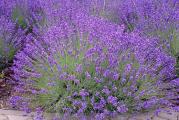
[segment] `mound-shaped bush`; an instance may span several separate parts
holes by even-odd
[[[33,39],[33,42],[27,43],[24,49],[16,55],[13,68],[14,73],[13,77],[20,83],[15,89],[16,95],[11,98],[11,104],[15,107],[28,112],[35,109],[44,111],[68,114],[74,114],[79,117],[82,115],[86,116],[95,114],[95,119],[103,119],[107,116],[112,116],[117,114],[130,113],[138,111],[146,111],[152,109],[156,109],[163,105],[171,107],[172,105],[168,99],[175,96],[175,92],[170,93],[163,88],[168,88],[168,83],[176,78],[174,67],[176,60],[164,52],[157,39],[150,39],[143,37],[136,33],[123,33],[124,28],[114,24],[109,23],[104,20],[77,13],[71,18],[71,22],[62,20],[56,25],[51,26],[44,34],[42,41],[32,37],[28,39]]]

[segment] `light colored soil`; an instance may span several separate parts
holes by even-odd
[[[159,116],[155,116],[155,118],[152,113],[142,114],[138,114],[133,117],[129,116],[119,116],[116,118],[110,120],[179,120],[179,113],[177,112],[172,112],[172,114],[163,113],[159,113]],[[0,120],[33,120],[33,112],[32,114],[28,114],[28,115],[25,113],[20,111],[10,110],[6,110],[0,109]],[[52,115],[46,115],[45,120],[52,120]],[[70,120],[72,120],[71,118]]]

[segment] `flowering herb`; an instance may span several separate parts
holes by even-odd
[[[16,55],[13,68],[14,72],[14,78],[19,81],[19,85],[15,89],[17,93],[21,94],[21,99],[17,100],[12,99],[14,106],[20,109],[24,109],[28,111],[29,109],[42,108],[43,111],[55,112],[69,114],[82,115],[86,116],[92,114],[96,114],[96,119],[102,119],[105,117],[116,114],[131,113],[137,111],[144,111],[164,105],[170,106],[172,105],[166,95],[169,95],[168,91],[163,91],[163,86],[171,81],[175,76],[175,72],[174,68],[175,60],[161,49],[162,48],[157,41],[157,39],[150,39],[143,37],[136,33],[123,33],[123,27],[112,24],[104,20],[89,16],[82,13],[76,13],[72,18],[70,23],[65,21],[61,21],[56,25],[51,26],[45,34],[44,32],[43,41],[36,39],[32,42],[27,43],[25,48]]]
[[[94,116],[94,119],[100,120],[120,114],[148,111],[156,108],[158,113],[160,106],[172,107],[177,110],[176,104],[178,104],[178,79],[176,75],[175,64],[178,68],[178,62],[172,55],[178,55],[178,1],[176,0],[109,0],[50,0],[46,1],[42,0],[1,0],[0,3],[0,38],[0,70],[8,66],[8,64],[13,62],[11,69],[13,71],[12,78],[19,84],[14,87],[15,95],[11,96],[10,102],[13,107],[27,112],[31,112],[35,110],[37,114],[34,119],[39,120],[44,119],[43,112],[55,112],[59,114],[63,114],[65,119],[69,115],[73,115],[81,119],[84,119],[89,116]],[[60,119],[57,114],[54,119]]]

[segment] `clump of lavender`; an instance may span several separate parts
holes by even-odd
[[[0,24],[1,22],[0,27],[0,70],[1,70],[11,65],[11,64],[13,60],[14,56],[18,50],[22,47],[22,40],[24,39],[23,32],[19,29],[16,28],[16,24],[11,21],[7,16],[2,15],[1,17],[0,15]]]
[[[68,21],[61,21],[56,25],[50,27],[43,37],[43,42],[33,38],[33,42],[27,43],[24,49],[16,55],[13,68],[14,73],[13,77],[20,83],[14,90],[20,95],[12,97],[11,104],[15,107],[28,112],[36,108],[41,108],[41,110],[60,113],[80,115],[86,115],[84,116],[95,114],[95,119],[102,119],[107,116],[113,116],[117,114],[131,113],[138,111],[144,111],[164,105],[171,107],[172,104],[168,101],[168,97],[173,97],[176,93],[170,94],[162,88],[172,80],[175,79],[175,73],[174,68],[175,60],[163,51],[157,39],[149,39],[142,37],[136,33],[126,34],[128,33],[123,33],[124,29],[116,25],[109,23],[105,20],[94,17],[89,17],[82,14],[77,14],[72,17],[71,23]]]

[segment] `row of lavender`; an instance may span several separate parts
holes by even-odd
[[[178,40],[179,2],[175,0],[82,0],[46,0],[0,0],[0,19],[1,23],[0,28],[0,58],[1,70],[10,66],[13,73],[10,81],[17,84],[14,88],[15,95],[11,97],[10,104],[15,108],[29,112],[37,110],[36,120],[43,120],[43,112],[48,112],[63,113],[65,119],[67,115],[74,115],[81,119],[85,119],[89,116],[94,116],[94,119],[104,119],[107,117],[113,117],[119,114],[142,112],[148,111],[155,108],[158,113],[163,106],[178,110],[178,92],[179,80],[175,69],[176,63],[175,54],[176,56],[178,51],[177,44]],[[62,119],[57,116],[53,119]]]

